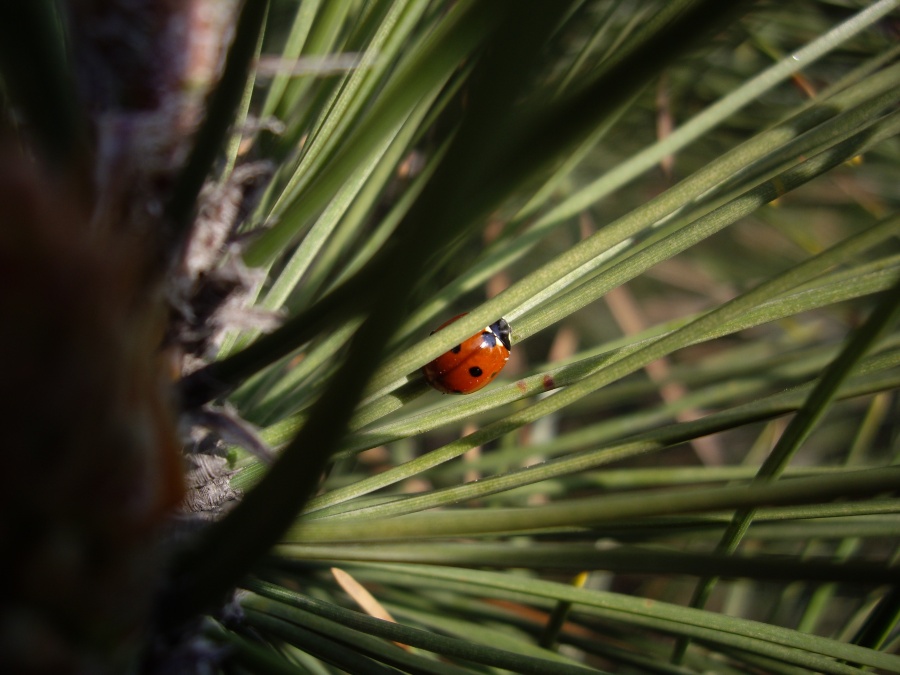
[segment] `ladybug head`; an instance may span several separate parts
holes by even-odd
[[[502,318],[490,326],[492,331],[500,340],[507,350],[511,350],[510,335],[510,329],[506,320]]]

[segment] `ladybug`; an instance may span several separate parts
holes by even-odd
[[[426,380],[432,387],[444,393],[467,394],[480,390],[499,374],[508,361],[510,353],[510,331],[508,323],[502,318],[424,366],[423,373]],[[436,329],[432,334],[463,317],[463,313],[449,320]]]

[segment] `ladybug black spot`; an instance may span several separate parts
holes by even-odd
[[[482,376],[483,371],[480,367],[476,366],[471,366],[468,371],[471,376],[476,378]]]
[[[461,351],[461,344],[459,345],[457,345],[450,350],[452,353],[457,354]]]

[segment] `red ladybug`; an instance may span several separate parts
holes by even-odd
[[[423,373],[427,382],[436,389],[444,393],[467,394],[480,390],[499,374],[508,361],[510,353],[510,331],[508,323],[502,318],[423,367]],[[466,314],[461,314],[440,325],[432,334],[442,329]]]

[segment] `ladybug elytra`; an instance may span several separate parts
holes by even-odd
[[[480,390],[496,377],[506,364],[510,354],[510,331],[508,323],[501,318],[423,367],[423,373],[427,382],[436,389],[444,393],[467,394]],[[448,320],[436,329],[433,334],[462,317],[465,313]]]

